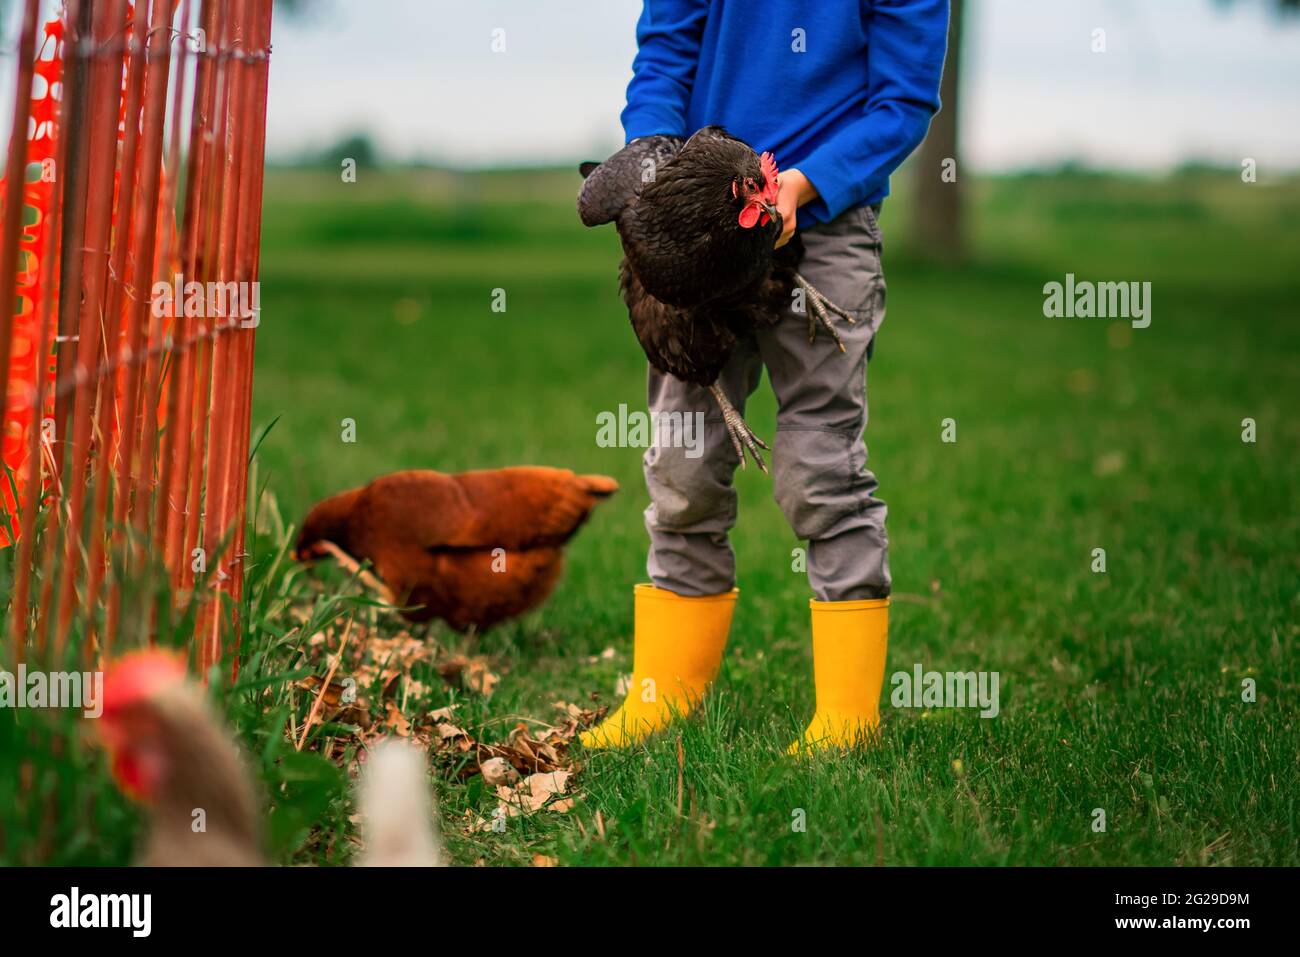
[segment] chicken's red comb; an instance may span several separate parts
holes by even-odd
[[[764,177],[764,186],[762,192],[764,199],[775,204],[779,192],[778,167],[771,152],[764,152],[760,157],[760,167]]]
[[[103,712],[107,717],[121,709],[149,699],[162,689],[180,684],[185,680],[187,672],[185,659],[176,652],[158,649],[151,649],[130,653],[110,663],[105,670],[103,698]]]

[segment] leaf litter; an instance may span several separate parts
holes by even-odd
[[[491,831],[497,819],[547,812],[567,813],[581,795],[573,789],[574,775],[582,769],[569,756],[569,745],[580,731],[600,721],[607,707],[589,708],[563,701],[553,702],[554,716],[549,723],[532,719],[515,722],[503,741],[480,740],[457,720],[458,703],[434,709],[422,706],[433,691],[412,673],[439,675],[444,683],[473,695],[490,699],[506,669],[492,656],[448,652],[435,642],[414,636],[404,628],[388,635],[359,622],[337,623],[311,637],[306,644],[307,664],[326,672],[305,677],[295,684],[313,699],[306,724],[296,729],[297,739],[355,774],[367,748],[380,737],[397,736],[424,748],[434,763],[464,783],[479,774],[499,802],[490,819],[467,810],[467,832]],[[313,728],[320,732],[306,741]]]

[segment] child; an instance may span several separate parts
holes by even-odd
[[[646,0],[637,29],[638,50],[622,118],[627,141],[653,134],[687,135],[715,123],[759,150],[771,151],[782,168],[778,206],[785,222],[780,246],[799,228],[806,252],[799,271],[832,301],[852,312],[858,322],[839,326],[846,354],[825,335],[808,344],[806,317],[794,313],[739,345],[719,382],[741,412],[766,366],[779,406],[773,449],[774,494],[796,536],[807,541],[817,710],[792,751],[853,745],[876,727],[885,660],[890,584],[884,502],[874,496],[877,480],[866,467],[866,364],[885,309],[878,214],[893,170],[919,144],[936,109],[947,34],[948,0],[822,0],[804,5],[784,0]],[[640,740],[695,705],[718,670],[737,597],[734,554],[727,538],[738,511],[732,480],[737,458],[720,416],[707,421],[703,456],[687,458],[685,449],[653,446],[645,453],[650,584],[636,586],[633,680],[621,709],[582,737],[587,747],[623,747]],[[648,399],[652,416],[712,407],[706,391],[650,369]]]

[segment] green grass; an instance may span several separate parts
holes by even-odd
[[[1001,673],[1001,715],[885,708],[881,746],[864,754],[792,763],[780,751],[813,708],[806,579],[790,569],[795,541],[772,498],[770,479],[752,469],[738,475],[742,515],[734,535],[742,592],[721,677],[704,713],[681,725],[682,789],[674,734],[627,753],[586,756],[574,812],[512,819],[505,833],[463,833],[464,814],[490,815],[492,794],[448,774],[437,782],[452,854],[460,863],[526,864],[539,852],[567,864],[1300,864],[1300,770],[1296,488],[1300,182],[1244,185],[1232,174],[1196,173],[1165,181],[1075,175],[973,182],[972,262],[950,270],[928,265],[910,244],[906,185],[884,211],[889,311],[869,373],[871,461],[889,505],[894,587],[888,671],[981,670]],[[617,675],[631,669],[631,586],[645,575],[640,450],[598,448],[595,416],[622,403],[644,408],[644,362],[616,293],[617,240],[611,230],[583,230],[572,208],[577,175],[554,172],[475,175],[364,171],[355,185],[325,173],[279,170],[267,180],[254,428],[278,419],[259,451],[259,473],[292,523],[318,498],[397,468],[469,469],[535,462],[614,475],[624,486],[572,543],[565,580],[542,610],[475,640],[509,667],[488,701],[439,688],[423,708],[461,699],[468,728],[490,731],[522,715],[549,718],[553,700],[611,702]],[[256,754],[278,814],[292,814],[276,847],[283,861],[339,862],[345,785],[317,768],[285,771],[276,738],[293,703],[275,688],[227,698],[233,721]],[[1044,319],[1043,285],[1072,271],[1079,279],[1152,281],[1154,314],[1147,330],[1108,320]],[[295,667],[295,640],[273,595],[302,594],[305,578],[262,557],[249,644],[255,674],[273,675]],[[122,860],[128,843],[84,840],[72,861]],[[759,435],[772,436],[775,408],[764,384],[747,415]],[[1092,549],[1106,549],[1107,573],[1090,572]],[[939,441],[944,418],[957,420],[957,442]],[[1243,418],[1257,421],[1258,442],[1241,442]],[[1258,700],[1242,701],[1244,678],[1258,682]],[[357,442],[341,441],[343,419],[355,420]],[[507,311],[492,312],[493,289],[505,289]],[[1094,808],[1106,810],[1106,832],[1092,831]],[[284,781],[316,782],[301,798]],[[117,821],[130,813],[105,795]]]
[[[678,816],[676,740],[587,760],[575,815],[542,815],[509,832],[457,840],[463,858],[521,862],[538,849],[569,863],[1297,864],[1297,726],[1296,377],[1300,183],[1244,185],[1227,173],[1157,181],[1095,177],[1030,177],[976,183],[972,223],[974,262],[956,271],[929,267],[907,246],[906,190],[885,207],[889,312],[870,371],[869,449],[889,508],[895,590],[888,669],[991,670],[1003,676],[1002,715],[887,710],[883,746],[870,754],[800,765],[782,759],[780,749],[813,705],[804,577],[790,570],[795,541],[772,500],[770,479],[750,469],[738,477],[743,512],[735,535],[742,595],[723,672],[706,715],[683,726],[685,803],[696,811]],[[281,172],[269,181],[263,264],[265,316],[258,344],[256,419],[281,417],[261,456],[287,511],[394,468],[462,469],[534,462],[611,473],[625,486],[574,542],[564,585],[542,611],[479,641],[512,665],[486,713],[546,715],[550,700],[611,694],[618,673],[630,668],[631,585],[644,577],[639,452],[596,447],[595,415],[624,402],[643,408],[644,364],[615,291],[616,236],[580,228],[571,209],[575,178],[567,173],[467,176],[367,173],[348,186],[325,174]],[[1041,315],[1042,285],[1071,271],[1082,279],[1152,281],[1154,321],[1145,331],[1102,320],[1047,320]],[[751,424],[770,437],[775,409],[765,386],[751,408]],[[447,787],[443,802],[452,817],[465,809],[464,788]],[[958,442],[940,442],[941,419],[957,420]],[[1107,549],[1107,574],[1090,572],[1090,552]],[[1257,420],[1258,442],[1241,442],[1242,418]],[[1258,681],[1258,702],[1241,701],[1242,678]],[[340,442],[342,419],[357,421],[357,443]],[[493,289],[506,290],[507,312],[490,311]],[[1090,829],[1096,807],[1107,810],[1106,833]],[[592,825],[597,809],[610,824],[602,841]],[[791,830],[796,808],[807,812],[806,833]],[[614,661],[583,662],[612,645]]]

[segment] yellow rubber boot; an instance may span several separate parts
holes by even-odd
[[[718,672],[738,593],[736,589],[715,596],[683,597],[646,583],[635,587],[634,661],[630,688],[620,708],[599,725],[583,733],[579,738],[586,748],[621,748],[631,746],[668,724],[674,716],[688,713],[699,701]]]
[[[864,742],[879,724],[879,703],[886,661],[889,599],[829,602],[810,600],[812,626],[816,703],[815,715],[801,737],[789,746],[787,754],[835,748],[848,748]]]

